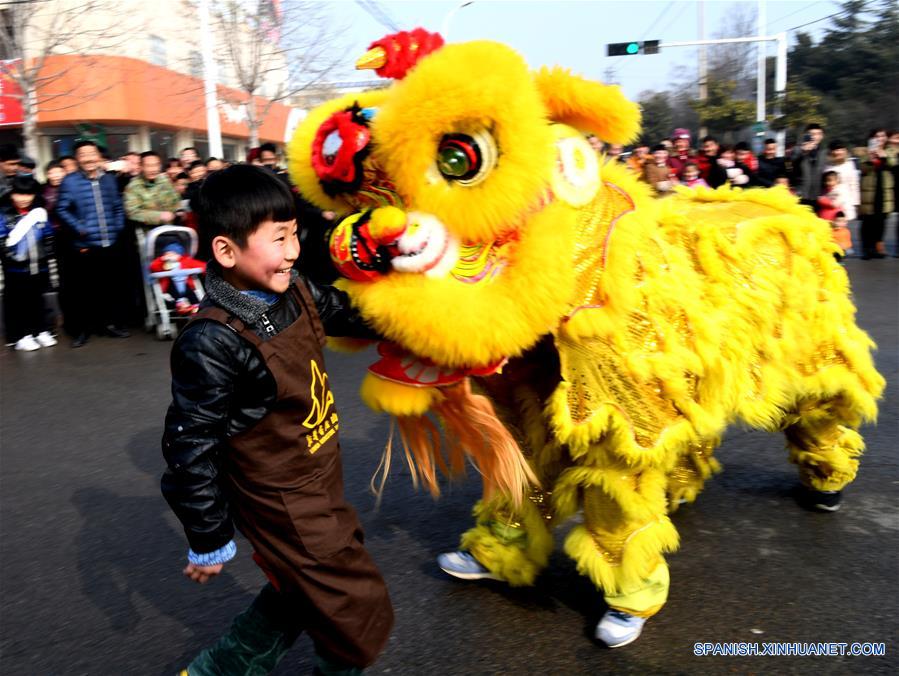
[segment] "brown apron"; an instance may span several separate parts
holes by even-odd
[[[312,636],[318,650],[342,662],[362,668],[372,663],[385,645],[393,623],[393,612],[385,583],[363,545],[363,534],[355,512],[344,498],[341,458],[337,432],[340,423],[324,366],[322,347],[326,337],[312,298],[301,279],[289,288],[302,310],[298,319],[278,334],[264,314],[260,321],[274,335],[265,341],[239,319],[216,307],[205,308],[194,317],[220,321],[249,341],[258,349],[277,384],[277,399],[269,413],[253,426],[228,440],[230,452],[222,461],[234,524],[254,546],[254,558],[278,590],[296,603],[295,620]]]

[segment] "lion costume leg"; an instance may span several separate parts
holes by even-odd
[[[669,576],[663,553],[676,550],[679,536],[666,513],[666,474],[657,468],[638,469],[622,466],[607,468],[576,468],[562,476],[559,483],[567,489],[577,482],[583,497],[584,524],[573,529],[565,542],[565,550],[575,561],[579,572],[588,576],[603,592],[610,608],[641,617],[650,617],[659,611],[667,599]]]
[[[703,488],[706,481],[721,470],[721,465],[713,456],[714,450],[718,443],[717,439],[690,445],[685,453],[678,458],[673,469],[667,473],[667,486],[668,508],[669,513],[673,513],[681,504],[694,502],[696,498]]]
[[[839,491],[854,480],[859,463],[858,459],[864,449],[864,441],[851,422],[859,418],[851,410],[845,398],[837,397],[825,400],[808,400],[800,406],[798,412],[785,429],[790,460],[799,467],[800,479],[804,486],[816,491]]]
[[[515,512],[507,499],[499,497],[487,502],[479,501],[473,510],[477,521],[475,527],[462,535],[461,548],[468,551],[489,571],[514,586],[531,585],[539,573],[546,565],[553,548],[553,538],[550,529],[549,495],[535,489]]]

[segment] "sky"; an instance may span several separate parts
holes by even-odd
[[[661,91],[697,72],[697,47],[663,48],[658,55],[607,57],[605,45],[612,42],[659,39],[663,42],[698,40],[700,7],[704,6],[705,38],[734,36],[727,30],[739,14],[754,16],[760,0],[731,1],[723,0],[628,1],[596,0],[477,0],[453,13],[446,37],[450,43],[478,39],[495,40],[510,45],[522,54],[530,66],[562,65],[588,78],[604,81],[609,68],[614,68],[615,78],[629,97],[635,98],[644,90]],[[368,44],[392,31],[365,11],[361,4],[376,4],[403,30],[420,26],[439,33],[448,14],[461,2],[387,0],[379,2],[343,0],[334,4],[339,10],[339,19],[346,27],[343,37],[351,62],[364,53]],[[766,0],[764,4],[769,34],[787,30],[840,11],[840,3],[832,1]],[[347,70],[339,74],[340,79],[370,80],[371,74]],[[803,28],[817,38],[828,24],[828,20]],[[768,43],[768,54],[774,56],[774,43]]]

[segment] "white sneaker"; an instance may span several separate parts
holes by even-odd
[[[42,347],[51,347],[56,345],[58,341],[47,331],[43,331],[36,336],[36,341]]]
[[[30,333],[15,343],[14,349],[18,351],[32,351],[40,349],[41,346]]]
[[[596,638],[602,641],[610,648],[622,647],[635,641],[641,634],[646,618],[638,617],[625,612],[613,609],[609,609],[597,625],[595,633]]]
[[[437,558],[438,565],[442,570],[448,574],[461,579],[472,580],[484,579],[499,580],[501,579],[493,574],[477,560],[474,556],[467,552],[463,551],[456,551],[440,554]]]

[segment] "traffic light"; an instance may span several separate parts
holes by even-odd
[[[650,41],[636,41],[621,43],[613,43],[607,44],[607,56],[621,56],[643,54],[659,54],[659,40],[652,40]]]

